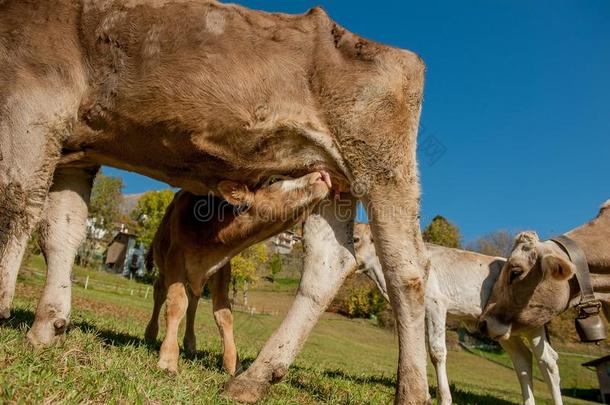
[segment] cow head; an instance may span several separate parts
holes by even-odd
[[[373,242],[373,238],[369,224],[360,223],[356,223],[354,227],[354,245],[356,258],[359,266],[357,271],[365,274],[375,283],[378,289],[385,299],[389,301],[386,284],[381,265],[379,260],[376,254]]]
[[[480,330],[495,339],[508,339],[512,334],[542,326],[550,321],[552,317],[562,312],[567,308],[570,298],[570,287],[568,281],[574,274],[574,266],[565,252],[552,241],[540,241],[536,232],[521,232],[516,238],[512,251],[495,284],[491,296],[481,317]]]

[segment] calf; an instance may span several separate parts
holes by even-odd
[[[296,179],[284,180],[263,186],[254,192],[242,184],[223,180],[218,187],[225,200],[211,196],[200,196],[184,191],[178,193],[168,208],[153,241],[152,256],[159,269],[160,275],[154,286],[154,310],[146,331],[146,338],[154,341],[158,332],[158,319],[160,308],[166,299],[166,335],[160,350],[159,368],[177,372],[179,350],[177,339],[178,325],[187,311],[187,331],[184,341],[185,349],[195,351],[195,340],[193,325],[195,311],[205,283],[210,281],[212,293],[214,316],[220,331],[224,349],[223,364],[228,373],[234,374],[238,362],[232,330],[233,319],[228,298],[228,288],[231,274],[230,259],[245,248],[287,228],[304,218],[315,205],[328,195],[330,182],[327,172],[316,172]]]
[[[446,370],[446,354],[445,331],[447,317],[461,321],[469,329],[474,329],[506,259],[430,244],[427,244],[431,266],[425,292],[426,337],[429,354],[436,371],[438,383],[438,404],[451,404],[452,400]],[[368,224],[355,224],[354,242],[359,269],[372,279],[385,297],[386,284],[379,261],[375,253],[372,236]],[[556,404],[560,404],[559,377],[556,365],[556,354],[546,340],[543,325],[525,334],[544,375],[550,374],[553,378],[546,379]],[[532,389],[532,355],[520,337],[516,336],[500,343],[512,359],[520,383],[525,404],[534,404]]]

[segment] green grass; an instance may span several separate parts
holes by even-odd
[[[134,287],[146,287],[111,274],[75,269],[76,277],[90,276],[90,288],[85,291],[81,284],[74,286],[74,305],[71,331],[56,345],[48,349],[34,350],[26,344],[25,333],[33,321],[36,299],[40,294],[43,278],[31,271],[23,271],[19,281],[13,316],[0,326],[0,402],[37,403],[45,402],[138,403],[230,403],[221,395],[222,387],[229,377],[221,371],[220,341],[211,314],[211,303],[205,299],[201,301],[197,317],[198,353],[192,357],[181,356],[178,375],[169,375],[156,368],[159,344],[147,345],[143,340],[143,333],[152,305],[152,297],[128,293]],[[370,320],[349,320],[333,314],[326,314],[314,330],[284,381],[274,386],[264,404],[298,404],[302,403],[369,404],[390,403],[393,397],[397,354],[397,339],[392,333],[377,327]],[[456,404],[503,404],[520,402],[520,392],[516,378],[505,355],[479,354],[494,357],[487,360],[477,355],[460,350],[449,352],[448,370]],[[235,333],[240,356],[245,364],[249,364],[268,337],[281,321],[281,316],[235,312]],[[560,363],[562,382],[567,394],[590,395],[596,384],[596,374],[579,366],[585,360],[570,356],[561,356]],[[296,287],[290,282],[277,287],[264,285],[254,292],[258,300],[277,301],[278,294],[284,297]],[[536,395],[541,404],[551,400],[542,381],[536,380]],[[121,285],[122,289],[95,288],[95,281]],[[587,402],[566,396],[565,404],[583,404]],[[431,390],[434,395],[433,368],[429,367]],[[38,272],[42,261],[29,264]]]

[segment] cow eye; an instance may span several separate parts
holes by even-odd
[[[360,242],[360,238],[356,236],[353,237],[353,241],[354,243],[358,243]]]
[[[509,284],[511,284],[518,278],[523,274],[523,269],[520,267],[514,266],[516,267],[512,267],[509,271]]]

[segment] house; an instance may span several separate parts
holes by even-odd
[[[582,366],[587,367],[594,367],[596,368],[599,384],[599,390],[600,388],[602,402],[606,404],[610,404],[610,355],[605,356],[582,364]]]
[[[117,233],[108,246],[105,261],[105,265],[108,270],[121,274],[126,277],[141,277],[145,275],[145,265],[144,260],[146,251],[143,245],[136,240],[136,235],[126,231],[122,231]]]
[[[282,232],[272,238],[272,252],[281,254],[286,255],[290,254],[295,244],[303,239],[290,229],[286,231]]]

